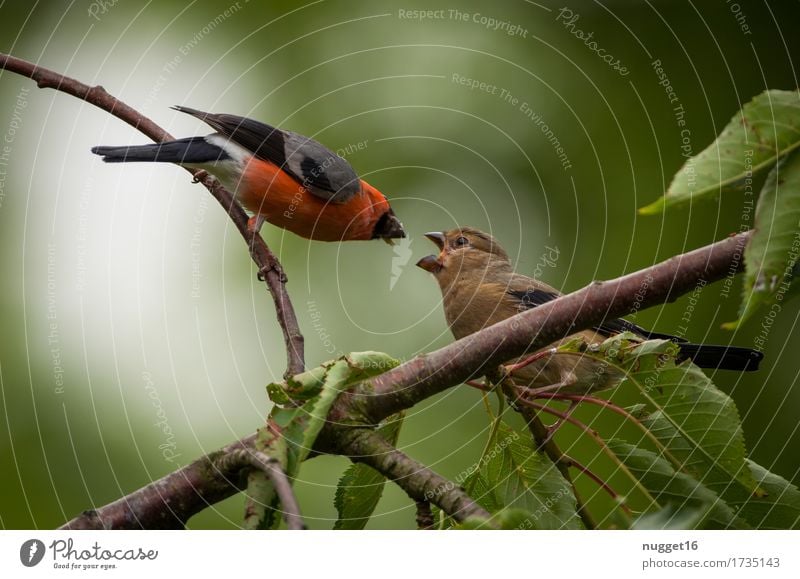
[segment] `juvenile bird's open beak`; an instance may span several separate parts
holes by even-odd
[[[446,239],[444,233],[440,232],[430,232],[423,234],[437,246],[440,250],[444,250]]]
[[[429,255],[418,261],[416,265],[421,268],[429,272],[434,274],[442,269],[442,260],[433,255]],[[445,235],[441,232],[429,232],[424,234],[427,238],[437,245],[438,248],[443,251],[445,246],[446,240]]]
[[[419,260],[416,265],[421,268],[431,273],[435,273],[439,271],[442,267],[440,262],[434,255],[429,255]]]

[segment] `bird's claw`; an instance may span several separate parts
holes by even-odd
[[[264,266],[260,268],[257,274],[257,279],[260,281],[265,281],[267,276],[270,271],[275,271],[278,275],[280,279],[280,282],[284,284],[288,282],[288,279],[281,266],[276,263],[271,263],[271,264]]]
[[[193,174],[193,176],[192,183],[195,184],[203,182],[208,176],[208,175],[207,171],[203,170],[199,170]]]

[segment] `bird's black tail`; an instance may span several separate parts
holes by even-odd
[[[685,343],[678,343],[680,350],[679,360],[691,359],[694,364],[702,368],[742,371],[756,371],[763,357],[762,353],[752,349],[739,347]]]
[[[112,163],[129,162],[164,162],[184,164],[199,164],[228,159],[230,158],[223,149],[206,141],[203,137],[191,137],[168,142],[136,146],[99,146],[91,148],[91,152],[103,156],[103,161]]]

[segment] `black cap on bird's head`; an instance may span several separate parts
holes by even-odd
[[[396,216],[393,210],[390,208],[383,213],[376,223],[373,230],[372,239],[382,239],[389,244],[393,244],[392,239],[405,238],[406,234],[401,221]]]

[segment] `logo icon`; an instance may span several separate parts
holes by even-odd
[[[45,546],[43,542],[37,539],[30,539],[23,543],[20,549],[20,559],[23,565],[27,567],[33,567],[40,563],[45,554]]]
[[[403,271],[404,266],[408,263],[413,253],[410,248],[412,241],[410,238],[401,238],[398,243],[393,244],[393,251],[394,255],[392,259],[391,269],[390,292],[394,287]]]

